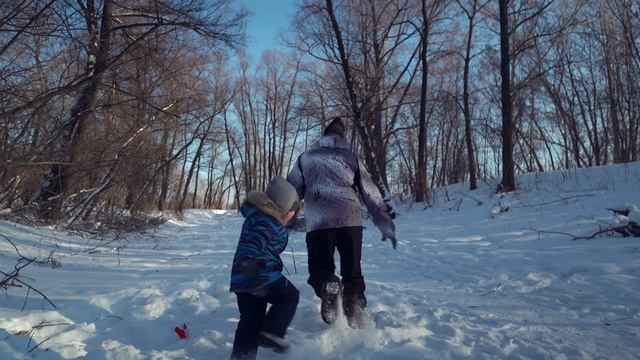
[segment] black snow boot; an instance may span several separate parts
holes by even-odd
[[[337,318],[338,308],[338,298],[340,297],[342,290],[342,285],[340,280],[337,276],[333,275],[324,282],[322,287],[321,300],[322,300],[321,307],[321,315],[324,322],[328,324],[333,324]]]
[[[262,347],[269,348],[276,352],[280,353],[284,353],[288,351],[290,346],[284,339],[273,334],[269,332],[261,331],[258,340],[258,345]]]
[[[367,317],[366,313],[364,309],[366,305],[366,298],[362,295],[352,295],[350,296],[345,296],[343,303],[343,309],[348,323],[350,327],[355,328],[362,328],[365,326]]]

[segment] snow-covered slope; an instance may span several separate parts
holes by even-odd
[[[326,326],[319,317],[319,303],[306,283],[306,250],[303,233],[292,234],[289,248],[283,256],[290,278],[302,292],[299,307],[287,338],[294,344],[292,352],[284,356],[261,349],[257,357],[267,359],[597,359],[637,359],[640,352],[640,239],[604,234],[593,239],[573,241],[565,233],[582,236],[614,224],[613,214],[605,208],[625,203],[640,205],[640,163],[560,172],[519,176],[518,191],[501,196],[492,193],[495,183],[484,183],[479,190],[469,192],[463,183],[435,191],[433,207],[401,205],[396,227],[400,244],[395,252],[370,224],[365,232],[363,263],[371,321],[367,329],[351,330],[341,317],[334,326]],[[58,306],[54,308],[32,292],[13,287],[0,296],[0,359],[53,359],[85,357],[91,359],[228,359],[238,316],[234,295],[228,292],[228,275],[242,220],[236,212],[190,211],[182,221],[171,220],[153,234],[107,243],[0,221],[0,233],[11,239],[25,256],[46,257],[53,248],[61,267],[31,265],[20,272],[30,284],[47,295]],[[17,257],[12,246],[0,237],[0,271],[11,271]],[[190,338],[181,341],[172,329],[186,323]]]

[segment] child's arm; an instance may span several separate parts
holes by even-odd
[[[254,277],[258,275],[260,267],[265,265],[266,259],[266,247],[271,236],[271,233],[269,225],[263,221],[257,220],[250,225],[244,239],[244,244],[243,248],[244,252],[243,257],[240,263],[240,269],[243,275],[249,277]]]

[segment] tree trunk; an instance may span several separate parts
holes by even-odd
[[[477,178],[475,164],[475,157],[473,143],[473,137],[471,127],[471,113],[469,101],[469,81],[470,65],[472,57],[471,55],[475,17],[477,8],[477,0],[473,0],[473,7],[468,18],[469,22],[464,62],[463,79],[463,110],[465,122],[465,139],[467,151],[469,178],[470,176],[470,190],[474,190],[477,189]]]
[[[231,168],[234,188],[235,195],[234,198],[234,202],[237,209],[241,208],[240,207],[240,190],[238,180],[236,175],[235,166],[233,161],[233,157],[234,158],[230,140],[230,131],[228,125],[227,115],[226,112],[223,115],[224,124],[226,139],[227,150],[231,164]]]
[[[185,183],[181,199],[178,206],[178,212],[182,213],[184,209],[184,204],[188,195],[188,191],[194,172],[196,166],[199,162],[202,152],[213,123],[213,116],[208,122],[206,129],[201,137],[193,159],[189,168],[189,171]],[[185,156],[185,165],[186,161],[187,156]],[[197,173],[196,175],[196,182],[197,180]],[[183,174],[184,172],[184,166],[183,168]]]
[[[422,0],[422,4],[421,8],[422,18],[421,44],[420,59],[422,69],[421,76],[421,85],[419,115],[418,146],[416,177],[416,183],[415,202],[422,202],[427,200],[427,170],[426,147],[427,138],[426,133],[426,102],[428,87],[428,73],[427,50],[429,43],[429,22],[426,9],[426,0]]]
[[[184,158],[182,162],[179,181],[176,189],[176,193],[174,199],[175,205],[179,205],[182,193],[183,184],[185,180],[186,169],[188,158],[189,148],[185,145],[181,151],[184,151]],[[183,139],[186,144],[187,142],[187,128],[185,127],[183,135]],[[191,138],[195,140],[195,136]]]
[[[194,186],[194,192],[192,196],[192,206],[190,206],[194,209],[197,208],[197,198],[199,181],[199,176],[201,165],[201,161],[202,157],[200,155],[197,160],[197,165],[195,173],[196,174]]]
[[[63,201],[63,195],[68,189],[71,174],[70,169],[75,157],[80,138],[86,122],[94,111],[98,89],[103,73],[107,68],[111,39],[111,25],[112,0],[105,0],[103,5],[100,31],[98,28],[95,5],[93,0],[87,2],[84,16],[87,23],[90,39],[87,70],[92,75],[83,89],[71,110],[68,118],[62,125],[60,130],[61,136],[55,143],[51,159],[54,165],[50,166],[45,173],[43,181],[32,197],[32,202],[37,202],[40,215],[52,219],[59,218]]]
[[[503,174],[502,181],[498,190],[502,192],[509,192],[515,190],[515,177],[513,153],[513,121],[511,92],[510,61],[510,49],[509,45],[510,39],[508,9],[509,0],[499,0],[500,24],[501,82],[502,125],[502,170]]]
[[[352,113],[354,117],[355,124],[358,130],[365,157],[365,162],[368,166],[373,180],[377,185],[385,199],[388,199],[389,193],[381,176],[384,172],[380,169],[380,165],[375,157],[371,143],[371,136],[363,120],[361,108],[358,101],[352,76],[348,58],[344,44],[341,31],[335,15],[332,0],[326,0],[326,10],[328,11],[340,55],[340,61],[344,76],[349,98]]]
[[[168,192],[171,172],[171,165],[173,162],[169,160],[172,158],[172,154],[174,150],[177,136],[177,131],[173,131],[171,146],[166,151],[164,161],[162,168],[162,172],[161,189],[158,201],[158,210],[163,212]]]

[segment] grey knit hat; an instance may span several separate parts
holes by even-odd
[[[265,192],[266,194],[282,211],[287,212],[293,210],[297,207],[298,197],[296,190],[286,179],[281,176],[276,176],[269,183]]]
[[[340,117],[335,117],[324,130],[324,135],[327,135],[331,133],[337,134],[344,138],[346,138],[346,127],[344,123]]]

